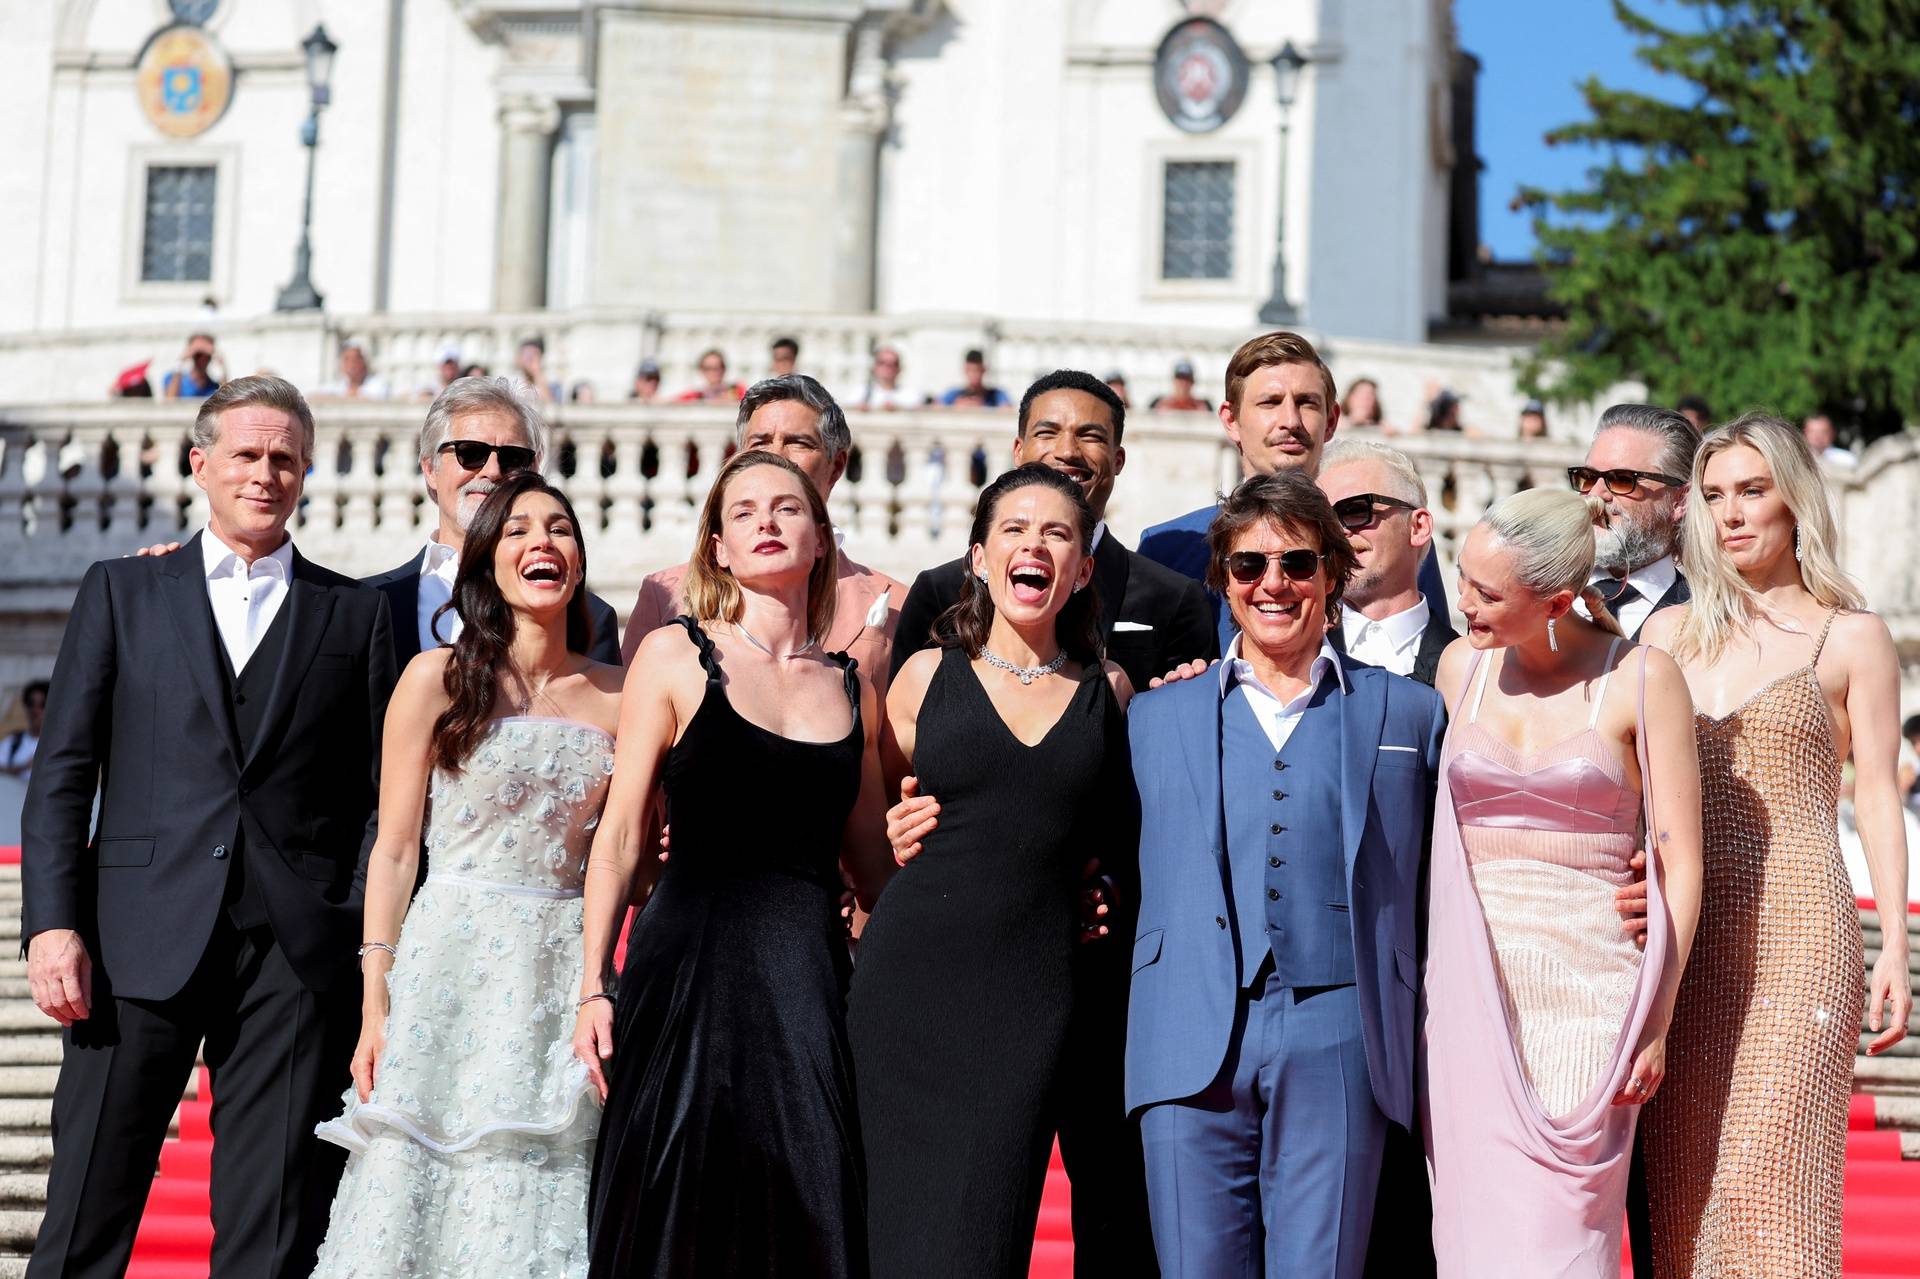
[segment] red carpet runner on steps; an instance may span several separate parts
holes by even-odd
[[[1920,1273],[1920,1224],[1914,1217],[1920,1206],[1920,1162],[1901,1162],[1899,1133],[1874,1130],[1872,1099],[1856,1095],[1850,1111],[1845,1214],[1845,1274],[1848,1279],[1907,1279]],[[208,1218],[208,1178],[212,1148],[207,1081],[201,1071],[199,1099],[182,1102],[179,1139],[166,1142],[157,1179],[137,1237],[129,1279],[206,1279],[211,1230]],[[1033,1253],[1031,1279],[1071,1279],[1073,1254],[1068,1184],[1056,1150],[1048,1174]]]

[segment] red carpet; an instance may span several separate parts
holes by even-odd
[[[158,1172],[136,1238],[128,1279],[207,1279],[212,1231],[208,1190],[213,1138],[209,1122],[211,1103],[207,1071],[199,1066],[197,1098],[180,1103],[179,1139],[169,1139],[163,1147]]]

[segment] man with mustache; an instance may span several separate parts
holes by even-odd
[[[1340,409],[1331,372],[1308,339],[1289,331],[1274,331],[1251,339],[1237,350],[1228,365],[1219,416],[1225,432],[1239,452],[1244,478],[1298,468],[1310,479],[1318,474],[1322,452],[1339,425]],[[1206,581],[1208,570],[1207,531],[1220,507],[1217,502],[1146,530],[1140,544],[1140,554],[1197,581]],[[1451,612],[1437,562],[1429,555],[1420,566],[1420,591],[1438,617]],[[1220,652],[1225,650],[1236,629],[1220,595],[1211,596]]]
[[[393,638],[397,667],[401,671],[417,653],[457,639],[462,621],[449,605],[466,530],[483,502],[506,473],[521,469],[542,469],[545,459],[545,423],[536,409],[504,380],[474,377],[455,380],[431,404],[419,437],[419,463],[428,493],[438,509],[438,521],[423,550],[396,568],[364,580],[387,596],[393,619]],[[589,656],[602,663],[618,664],[621,658],[618,619],[611,605],[590,592],[587,605],[593,631]]]
[[[1601,416],[1584,465],[1568,469],[1569,479],[1578,492],[1600,496],[1603,511],[1596,520],[1596,554],[1593,584],[1629,639],[1636,638],[1647,619],[1658,609],[1689,601],[1692,592],[1675,559],[1693,457],[1702,436],[1685,415],[1653,405],[1624,403],[1610,406]]]
[[[1075,998],[1058,1121],[1062,1156],[1071,1182],[1076,1274],[1141,1275],[1154,1272],[1138,1129],[1125,1116],[1122,1100],[1129,948],[1139,901],[1135,849],[1088,849],[1114,880],[1105,935],[1076,955]],[[1176,665],[1215,657],[1214,628],[1202,586],[1128,550],[1109,534],[1103,519],[1116,478],[1124,466],[1125,407],[1110,386],[1083,370],[1056,370],[1033,383],[1021,398],[1011,459],[1015,465],[1042,461],[1082,487],[1096,520],[1093,587],[1107,653],[1139,688]],[[895,669],[930,642],[932,622],[959,599],[965,563],[959,558],[919,574],[907,596],[894,649]]]

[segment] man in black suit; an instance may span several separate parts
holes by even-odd
[[[1127,459],[1122,444],[1126,410],[1116,394],[1100,380],[1084,372],[1062,369],[1037,380],[1022,397],[1012,455],[1015,465],[1040,461],[1073,479],[1084,490],[1096,520],[1094,580],[1107,656],[1123,668],[1137,691],[1147,690],[1149,681],[1192,659],[1218,657],[1211,611],[1203,585],[1125,548],[1105,527],[1105,511],[1115,482]],[[959,600],[965,569],[964,559],[956,559],[918,574],[902,607],[891,660],[894,675],[913,653],[932,644],[930,632],[935,619]]]
[[[345,1087],[359,1020],[355,963],[366,852],[372,840],[383,716],[395,675],[387,606],[379,594],[301,558],[285,533],[313,452],[313,418],[296,388],[277,377],[229,380],[198,410],[191,467],[208,500],[209,524],[176,555],[97,562],[81,583],[57,659],[45,728],[23,816],[23,934],[35,1004],[67,1028],[53,1106],[54,1150],[45,1216],[27,1273],[35,1278],[123,1275],[162,1142],[204,1037],[219,1134],[212,1173],[213,1276],[303,1277],[312,1267],[341,1163],[311,1138]],[[98,827],[88,831],[96,787],[100,794]]]
[[[1627,637],[1636,640],[1647,618],[1660,608],[1689,601],[1692,593],[1676,559],[1693,458],[1701,439],[1700,431],[1681,413],[1650,404],[1613,404],[1602,414],[1584,464],[1569,470],[1569,480],[1578,492],[1597,495],[1603,504],[1596,525],[1595,587]]]
[[[1329,630],[1331,645],[1355,658],[1432,687],[1441,652],[1458,635],[1446,616],[1435,612],[1421,590],[1420,575],[1432,542],[1433,526],[1425,484],[1404,454],[1375,440],[1353,439],[1332,442],[1323,454],[1317,484],[1330,500],[1356,554],[1357,567],[1340,599],[1340,623]]]
[[[428,493],[438,508],[438,523],[422,550],[395,568],[364,580],[387,597],[392,617],[396,667],[403,670],[416,653],[456,639],[461,621],[453,610],[438,611],[449,602],[467,527],[488,494],[509,471],[545,464],[546,425],[535,407],[504,380],[470,377],[453,381],[431,404],[418,440],[419,463]],[[588,656],[603,663],[620,665],[620,639],[615,609],[598,596],[588,593],[588,610],[593,632]]]
[[[1137,1126],[1125,1117],[1122,1085],[1130,948],[1138,906],[1137,849],[1088,849],[1114,881],[1107,935],[1082,948],[1076,957],[1074,1018],[1069,1032],[1058,1123],[1062,1156],[1071,1182],[1076,1274],[1148,1276],[1156,1272],[1145,1198],[1145,1177]],[[1012,461],[1045,463],[1080,484],[1096,517],[1094,582],[1107,655],[1123,668],[1137,690],[1182,663],[1217,656],[1214,622],[1203,585],[1128,550],[1106,528],[1103,517],[1116,478],[1124,466],[1125,407],[1108,385],[1084,371],[1059,370],[1036,381],[1021,398]],[[892,655],[893,673],[915,652],[930,645],[932,622],[958,599],[966,565],[958,559],[918,574],[902,607]]]

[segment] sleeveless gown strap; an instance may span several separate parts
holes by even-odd
[[[1623,637],[1615,636],[1611,641],[1604,663],[1603,671],[1594,690],[1588,730],[1596,730],[1606,691],[1613,669],[1614,660],[1620,646],[1624,642]],[[1644,656],[1642,670],[1642,681],[1644,685]]]
[[[1812,657],[1809,666],[1816,668],[1833,622],[1841,610],[1837,607],[1828,611],[1825,622],[1816,642]]]
[[[841,667],[844,689],[854,713],[854,721],[856,726],[860,724],[861,700],[857,660],[845,651],[827,653],[828,658]]]
[[[684,625],[691,640],[699,650],[699,660],[709,682],[717,682],[720,677],[713,640],[692,616],[683,614],[672,619],[671,624]]]

